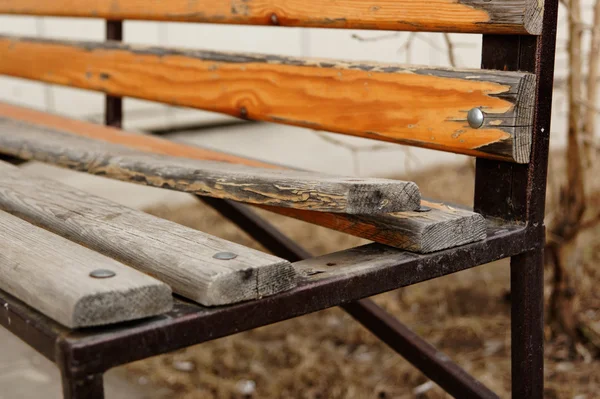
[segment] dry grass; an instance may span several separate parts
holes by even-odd
[[[339,309],[331,309],[200,345],[171,354],[142,361],[129,366],[129,373],[134,380],[170,389],[166,397],[187,399],[200,398],[441,398],[448,397],[436,386]],[[510,396],[510,304],[506,298],[509,286],[507,262],[500,262],[381,295],[375,298],[377,302],[472,373],[504,398]],[[600,391],[600,363],[568,359],[569,353],[559,339],[546,344],[546,398],[595,399]],[[466,165],[461,167],[437,169],[411,178],[418,183],[425,195],[457,203],[470,203],[472,196],[472,166]],[[198,205],[182,209],[156,208],[152,213],[233,241],[259,248],[250,238],[208,208]],[[316,255],[359,245],[363,240],[266,213],[271,221]],[[600,280],[600,270],[594,266],[600,262],[598,229],[588,234],[584,256],[586,266],[576,272],[585,283],[580,286],[584,314],[590,321],[600,325],[600,294],[593,288]]]

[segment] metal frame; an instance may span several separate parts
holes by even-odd
[[[453,396],[461,398],[498,398],[495,394],[371,301],[363,298],[511,256],[512,348],[512,397],[542,399],[543,395],[543,266],[544,228],[543,224],[552,95],[556,24],[558,0],[546,0],[543,36],[483,36],[482,68],[533,71],[538,79],[532,159],[528,166],[481,159],[477,159],[475,209],[489,218],[488,239],[479,242],[426,255],[417,255],[375,244],[357,248],[355,253],[385,260],[376,268],[359,269],[349,275],[321,274],[305,276],[296,289],[263,299],[224,307],[208,308],[177,298],[173,312],[154,318],[110,327],[71,331],[42,315],[8,294],[0,292],[0,323],[57,365],[61,371],[65,399],[98,399],[104,397],[102,374],[113,367],[334,306],[340,306],[378,337]],[[294,262],[310,258],[310,254],[255,214],[245,205],[209,198],[200,199],[234,222],[275,254]],[[120,127],[122,119],[122,101],[108,96],[106,104],[106,124]],[[107,39],[122,40],[122,21],[108,21]]]

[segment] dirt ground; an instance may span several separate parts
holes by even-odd
[[[139,383],[169,389],[164,398],[320,398],[445,398],[449,396],[338,308],[327,310],[132,364],[128,368],[129,378]],[[381,295],[373,299],[504,398],[510,397],[510,315],[508,262],[502,261]],[[547,333],[546,353],[546,381],[545,398],[588,399],[600,398],[600,360],[572,358],[561,337],[550,339]],[[595,288],[600,280],[600,228],[587,233],[581,255],[582,265],[575,271],[583,318],[600,331],[600,292]],[[441,168],[411,177],[420,187],[425,196],[444,199],[449,202],[470,204],[473,193],[473,168],[470,163],[454,168]],[[150,211],[155,214],[233,241],[259,248],[250,238],[205,206],[199,204],[178,209],[158,208]],[[362,240],[314,226],[265,213],[272,222],[316,255],[362,244]]]

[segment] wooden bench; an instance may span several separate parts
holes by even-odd
[[[557,7],[557,0],[342,0],[335,2],[308,0],[197,1],[175,0],[146,4],[137,0],[72,1],[1,0],[0,14],[102,18],[107,20],[107,42],[68,41],[0,35],[0,74],[107,93],[106,125],[100,126],[0,102],[0,154],[23,160],[35,160],[124,181],[192,193],[238,225],[275,255],[265,254],[140,212],[30,173],[4,162],[0,163],[0,232],[2,236],[0,272],[0,323],[58,365],[62,373],[65,398],[103,398],[102,374],[111,367],[338,305],[455,397],[492,398],[496,395],[370,301],[367,297],[511,256],[513,398],[543,398],[543,223]],[[224,113],[246,119],[298,126],[477,157],[474,212],[443,204],[444,199],[424,200],[413,182],[324,175],[120,130],[123,96]],[[209,23],[449,32],[483,34],[482,69],[470,70],[137,46],[121,43],[123,19]],[[368,245],[314,258],[242,203],[375,241]]]

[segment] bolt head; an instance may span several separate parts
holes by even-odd
[[[238,256],[237,254],[230,252],[220,252],[213,255],[213,258],[220,260],[231,260],[237,258]]]
[[[89,275],[90,277],[98,279],[102,279],[111,278],[117,275],[116,274],[116,273],[110,270],[104,269],[99,269],[92,271]]]
[[[420,208],[415,211],[421,213],[432,211],[431,210],[431,208],[426,206],[421,206]]]
[[[484,121],[484,115],[480,108],[472,108],[468,113],[467,119],[469,124],[471,128],[477,129],[481,127],[483,125]]]

